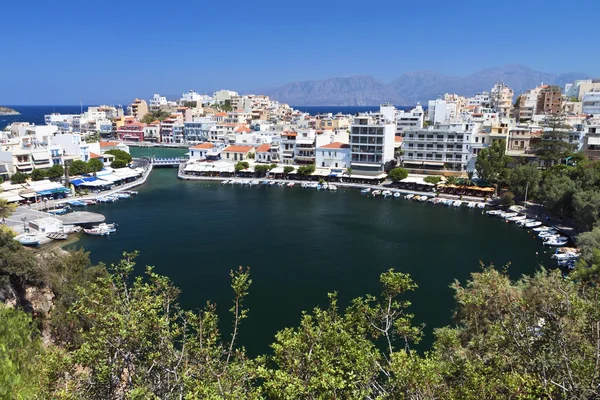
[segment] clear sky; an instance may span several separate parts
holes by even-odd
[[[509,0],[490,2],[434,0],[422,1],[338,1],[318,0],[288,1],[280,0],[232,1],[208,0],[152,1],[22,0],[4,2],[0,8],[0,32],[2,36],[0,71],[0,104],[68,104],[125,103],[136,97],[148,98],[154,93],[177,95],[190,89],[205,93],[222,88],[245,92],[295,81],[364,74],[389,82],[407,71],[429,69],[451,75],[465,75],[480,69],[507,64],[520,64],[546,72],[581,72],[600,76],[600,44],[595,19],[600,13],[600,0]]]

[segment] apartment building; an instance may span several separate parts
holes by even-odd
[[[583,95],[582,104],[582,113],[590,115],[600,116],[600,91],[595,92],[588,92]]]
[[[394,158],[394,152],[396,125],[393,121],[380,119],[378,120],[371,115],[367,114],[363,114],[354,118],[353,122],[350,127],[350,143],[351,147],[350,156],[350,163],[353,173],[365,175],[377,175],[384,172],[384,164]]]
[[[596,118],[586,121],[585,130],[586,130],[583,145],[582,150],[586,157],[591,160],[600,160],[600,119]]]
[[[136,98],[132,104],[128,107],[129,109],[129,114],[139,121],[148,113],[148,106],[145,100],[143,100]]]
[[[424,116],[425,112],[419,103],[416,107],[409,111],[398,110],[396,116],[396,135],[401,136],[402,132],[408,130],[423,129]]]
[[[539,92],[537,100],[536,113],[539,114],[557,114],[561,112],[562,108],[563,98],[561,90],[558,86],[550,86],[544,85]]]
[[[349,144],[338,142],[334,142],[318,147],[316,150],[316,166],[324,168],[334,168],[345,169],[350,168],[351,162],[351,148]]]

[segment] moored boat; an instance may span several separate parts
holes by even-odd
[[[336,191],[337,190],[337,186],[333,185],[334,184],[329,184],[328,186],[328,190],[332,191]]]
[[[372,196],[375,197],[381,194],[383,192],[380,190],[373,190],[371,193]]]
[[[485,213],[488,215],[493,216],[497,216],[501,214],[503,212],[500,210],[490,210]]]
[[[106,229],[102,229],[98,227],[94,227],[96,228],[87,229],[83,229],[84,233],[91,236],[104,236],[109,235],[110,232]]]
[[[36,246],[40,245],[40,240],[36,235],[30,234],[21,234],[23,235],[16,236],[15,239],[21,244],[25,246]]]
[[[287,187],[291,187],[290,188],[295,186],[295,182],[289,182],[287,185]]]
[[[395,197],[393,198],[399,198],[401,197],[401,193],[399,192],[394,192],[393,196]]]
[[[371,191],[371,189],[369,188],[365,188],[361,190],[361,194],[369,194]]]
[[[524,226],[527,228],[532,228],[537,227],[543,224],[539,221],[531,221],[533,222],[526,223]]]
[[[383,192],[382,190],[382,195],[385,199],[386,198],[390,196],[392,196],[392,192],[389,190],[384,190]]]
[[[66,233],[62,232],[50,232],[52,233],[47,233],[46,236],[47,237],[54,240],[65,240],[69,237],[68,236]]]
[[[412,199],[414,196],[414,194],[409,194],[404,197],[404,198],[408,200]]]
[[[71,201],[67,201],[67,204],[71,206],[80,207],[85,207],[87,204],[85,202],[78,200],[69,200]]]

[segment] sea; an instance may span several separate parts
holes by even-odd
[[[365,197],[355,190],[319,191],[299,188],[230,186],[212,182],[177,180],[176,168],[154,170],[135,198],[114,203],[89,206],[90,211],[103,213],[109,223],[118,223],[118,232],[107,237],[82,236],[70,247],[82,247],[90,252],[93,262],[115,263],[127,251],[140,250],[136,272],[142,274],[146,265],[154,266],[156,272],[168,276],[182,291],[180,304],[187,309],[200,309],[209,301],[217,304],[223,330],[226,334],[231,326],[230,308],[233,294],[229,284],[229,272],[241,266],[250,268],[253,282],[245,305],[249,308],[248,318],[241,324],[240,343],[253,355],[268,353],[276,332],[286,327],[298,325],[303,311],[328,305],[327,293],[338,292],[341,307],[346,307],[352,298],[380,292],[379,275],[390,268],[410,274],[419,287],[405,297],[412,303],[408,311],[415,315],[415,323],[423,326],[425,336],[418,348],[422,352],[430,348],[435,328],[451,324],[455,305],[450,285],[456,280],[463,283],[483,265],[508,266],[508,272],[513,278],[532,273],[542,265],[551,266],[550,253],[530,232],[474,209],[447,207],[391,198],[387,199]],[[152,148],[130,148],[134,157],[154,155],[160,157],[183,155],[185,149]],[[20,120],[40,121],[31,109],[21,108]],[[43,113],[51,112],[54,107],[36,109]],[[62,108],[59,112],[73,112],[68,108]]]

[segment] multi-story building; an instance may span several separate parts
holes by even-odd
[[[582,106],[582,113],[590,115],[600,116],[600,91],[595,92],[588,92],[583,95]]]
[[[561,89],[557,86],[550,86],[544,85],[539,92],[537,100],[536,113],[539,114],[559,114],[562,110],[562,105],[563,99]]]
[[[282,162],[289,165],[294,164],[294,157],[296,144],[296,140],[298,135],[295,131],[284,131],[281,135],[281,148]]]
[[[145,100],[138,99],[136,98],[133,103],[129,106],[130,110],[130,115],[137,119],[139,122],[148,112],[148,106]]]
[[[428,103],[428,119],[429,123],[436,124],[445,122],[457,116],[456,109],[456,103],[447,103],[445,100],[439,99],[435,100],[430,100]]]
[[[419,103],[416,107],[409,111],[398,110],[396,116],[396,135],[401,136],[402,132],[407,130],[422,129],[424,120],[424,111],[421,105]]]
[[[348,144],[338,142],[335,142],[316,148],[316,167],[348,169],[350,168],[351,162],[350,145]]]
[[[151,100],[150,99],[149,107],[150,111],[156,111],[168,105],[168,102],[165,96],[161,96],[158,94],[154,94]]]
[[[600,119],[595,118],[590,120],[586,121],[586,130],[582,150],[584,154],[588,159],[593,160],[600,160]]]
[[[585,94],[589,92],[600,92],[600,79],[588,79],[586,80],[578,80],[571,84],[567,84],[565,88],[565,96],[568,98],[576,98],[579,102],[583,101]]]
[[[424,169],[439,170],[445,168],[458,171],[465,171],[473,156],[472,145],[475,136],[479,129],[478,124],[470,122],[457,122],[440,124],[419,130],[407,131],[403,134],[403,163],[409,167]]]
[[[501,116],[510,116],[513,102],[514,91],[505,85],[503,81],[500,81],[492,88],[490,93],[491,99],[491,108]]]
[[[175,143],[174,133],[173,130],[175,125],[181,126],[181,132],[178,131],[179,137],[183,138],[183,127],[184,129],[183,120],[183,115],[178,113],[172,114],[167,118],[165,118],[160,124],[161,129],[160,132],[161,143]]]
[[[231,104],[232,98],[232,97],[237,96],[238,96],[238,93],[233,91],[227,90],[220,90],[218,91],[213,93],[213,103],[218,104],[223,104],[227,103]]]
[[[396,126],[393,121],[385,120],[376,121],[372,116],[364,114],[355,117],[350,129],[351,161],[351,166],[353,173],[367,175],[376,175],[384,172],[384,164],[394,158],[394,151]]]
[[[210,117],[199,117],[201,118],[196,118],[191,122],[184,122],[184,137],[186,142],[190,143],[199,142],[203,142],[208,140],[210,128],[215,126],[217,123]]]
[[[250,154],[255,154],[255,148],[252,146],[235,145],[231,145],[222,150],[221,155],[222,159],[230,161],[241,161],[249,159],[251,157]]]
[[[256,148],[255,161],[256,162],[266,163],[270,163],[272,162],[271,153],[271,145],[269,144],[263,144]]]
[[[507,154],[513,156],[522,155],[526,154],[530,152],[530,141],[532,137],[531,131],[531,127],[528,125],[519,125],[514,127],[510,128],[507,146]]]
[[[138,122],[131,122],[133,123],[126,124],[120,127],[117,132],[117,135],[120,140],[141,142],[144,141],[144,130],[146,125],[142,123]]]

